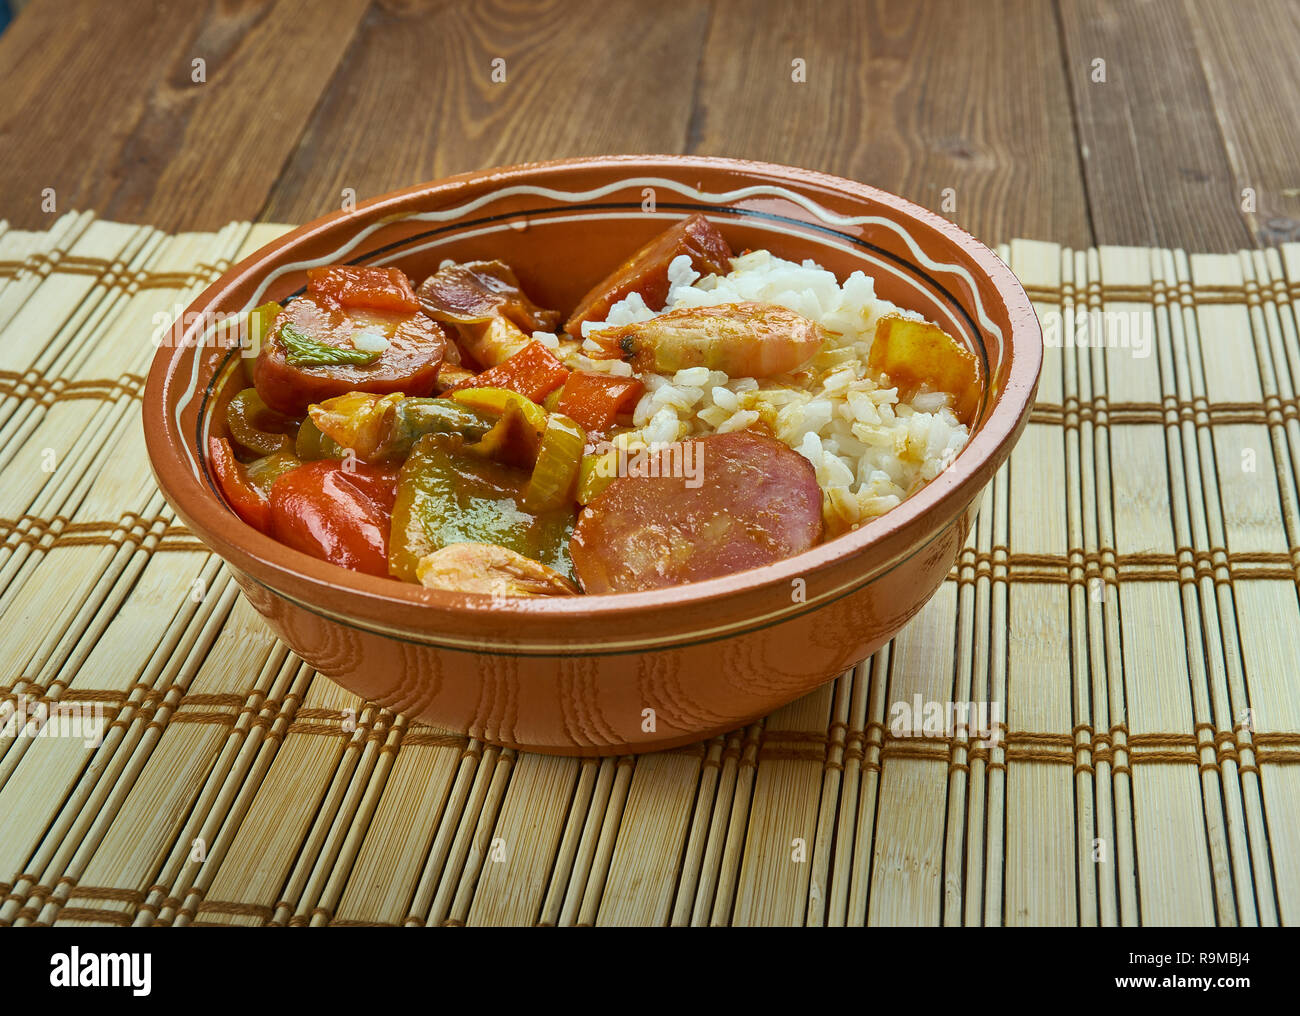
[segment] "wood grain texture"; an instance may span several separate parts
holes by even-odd
[[[1050,6],[1005,0],[993,3],[820,2],[813,11],[801,4],[720,0],[712,17],[692,129],[690,151],[761,159],[816,168],[873,184],[943,212],[989,244],[1023,235],[1086,246],[1089,240],[1085,197],[1071,125],[1070,105]],[[943,207],[947,188],[952,188],[955,210]],[[799,59],[807,80],[796,81]]]
[[[33,3],[0,38],[0,92],[6,96],[0,127],[0,194],[5,195],[3,215],[19,227],[48,228],[55,216],[42,208],[43,190],[54,189],[57,210],[88,207],[110,217],[146,222],[167,229],[203,229],[254,216],[265,200],[367,6],[367,0],[337,0],[328,5],[328,17],[308,3],[241,0],[235,3],[121,0],[109,6],[89,0]],[[202,81],[195,82],[195,60],[203,60]]]
[[[1177,0],[1135,3],[1124,0],[1061,0],[1062,57],[1067,68],[1076,114],[1078,136],[1095,239],[1100,244],[1172,245],[1227,252],[1250,242],[1251,234],[1240,210],[1240,190],[1226,152],[1196,36],[1184,6]]]
[[[234,0],[229,2],[33,0],[0,39],[0,151],[0,215],[17,228],[46,228],[69,207],[172,229],[213,228],[234,218],[301,222],[340,207],[346,190],[360,199],[455,172],[518,161],[610,152],[700,152],[806,165],[877,184],[942,212],[989,243],[1029,235],[1083,248],[1091,242],[1161,244],[1218,252],[1300,236],[1300,136],[1290,125],[1300,94],[1296,61],[1300,7],[1268,0],[1226,4],[1213,0],[1001,0],[976,5],[952,0],[827,0],[813,10],[777,0],[699,0],[670,6],[638,0],[335,0],[327,9],[298,0]],[[1090,79],[1097,58],[1107,60],[1105,84]],[[206,60],[206,82],[191,80],[196,58]],[[46,187],[58,198],[54,214],[41,208]]]
[[[1296,114],[1300,106],[1300,4],[1270,0],[1247,0],[1230,4],[1204,0],[1188,0],[1189,15],[1236,186],[1239,205],[1253,236],[1260,244],[1273,244],[1300,239],[1300,133],[1296,128]],[[1254,207],[1241,208],[1241,193],[1249,187]]]
[[[312,120],[262,214],[273,221],[303,221],[339,209],[345,187],[362,199],[445,175],[495,165],[560,157],[625,152],[678,152],[683,150],[708,8],[702,4],[649,5],[631,0],[546,0],[540,3],[466,2],[381,2],[372,6],[338,74]]]

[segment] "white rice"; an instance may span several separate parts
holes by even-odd
[[[823,492],[823,512],[830,535],[839,534],[887,511],[945,469],[968,439],[968,431],[951,412],[951,395],[926,391],[903,403],[895,387],[883,387],[866,363],[877,322],[886,315],[922,318],[874,295],[874,280],[857,270],[840,284],[834,275],[809,259],[798,265],[760,249],[733,259],[730,274],[700,278],[684,255],[669,266],[669,295],[665,309],[750,301],[777,303],[825,326],[832,340],[807,366],[792,374],[760,379],[732,377],[700,366],[670,374],[638,374],[647,389],[632,415],[634,430],[613,440],[629,449],[747,428],[765,429],[811,461]],[[583,323],[584,338],[603,329],[643,321],[656,315],[635,293],[611,307],[605,321]],[[618,360],[591,359],[583,353],[596,351],[592,342],[564,356],[570,367],[624,375],[632,373],[630,365]]]

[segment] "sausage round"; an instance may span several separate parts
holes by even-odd
[[[269,407],[290,416],[302,417],[308,405],[356,390],[380,395],[398,392],[411,396],[432,395],[448,341],[442,326],[419,311],[411,314],[357,308],[348,311],[331,298],[306,294],[288,302],[280,312],[257,360],[253,379],[259,395]],[[375,362],[366,365],[342,364],[298,367],[287,362],[287,350],[279,335],[286,324],[318,343],[351,349],[353,332],[368,331],[382,335],[390,343]]]
[[[747,430],[687,440],[648,456],[643,472],[629,456],[627,475],[618,477],[580,515],[570,545],[574,570],[585,593],[641,591],[712,578],[768,564],[811,548],[822,536],[821,492],[812,465],[800,454],[774,439]]]
[[[684,254],[689,256],[695,269],[702,274],[726,274],[730,269],[731,250],[725,239],[705,216],[697,213],[678,223],[650,241],[586,294],[565,324],[565,331],[574,338],[582,339],[581,326],[585,321],[604,321],[612,305],[636,291],[651,309],[657,310],[663,307],[669,292],[668,268],[675,258]]]

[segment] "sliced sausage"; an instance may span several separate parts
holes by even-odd
[[[269,408],[291,416],[302,417],[308,405],[353,391],[383,394],[398,392],[412,396],[433,395],[448,339],[441,325],[418,312],[412,314],[362,309],[345,310],[335,299],[307,294],[288,302],[278,316],[257,360],[253,378],[258,393]],[[354,351],[353,334],[360,331],[382,336],[389,344],[373,363],[363,364],[296,365],[290,362],[282,333],[286,327],[316,343]]]
[[[569,546],[576,575],[586,593],[640,591],[712,578],[771,563],[813,547],[822,537],[821,492],[812,466],[803,456],[776,440],[748,430],[696,438],[661,450],[640,465],[630,456],[626,476],[617,477],[580,515]]]
[[[674,259],[684,254],[690,256],[694,269],[704,275],[724,274],[730,270],[731,249],[719,232],[702,214],[695,214],[675,225],[649,242],[586,294],[565,324],[565,330],[575,338],[582,338],[581,326],[584,321],[603,321],[614,304],[634,292],[639,293],[652,310],[662,309],[669,292],[668,267]]]

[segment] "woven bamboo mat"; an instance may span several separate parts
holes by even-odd
[[[1271,924],[1300,922],[1300,518],[1296,480],[1300,470],[1300,245],[1228,256],[1127,248],[1078,251],[1020,240],[999,251],[1026,284],[1052,337],[1033,420],[1009,464],[996,477],[959,566],[920,616],[874,659],[749,728],[678,752],[597,761],[535,756],[450,736],[371,706],[314,673],[268,633],[221,566],[172,516],[149,476],[138,407],[159,313],[176,312],[227,266],[287,228],[237,222],[214,234],[175,235],[69,213],[43,234],[0,228],[0,680],[12,718],[0,747],[0,923],[17,925],[238,924]],[[990,743],[942,725],[917,738],[897,729],[899,710],[953,702],[994,703],[997,736]]]

